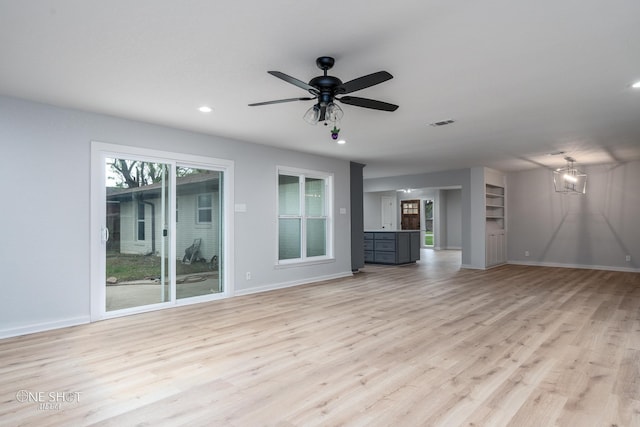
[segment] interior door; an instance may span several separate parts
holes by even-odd
[[[391,197],[385,196],[381,196],[381,228],[389,230],[395,230],[395,224],[396,204],[395,199]]]

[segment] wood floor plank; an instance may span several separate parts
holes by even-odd
[[[103,321],[59,330],[0,340],[0,426],[51,426],[197,425],[209,426],[448,426],[629,426],[640,425],[640,274],[633,273],[508,265],[485,271],[461,270],[458,251],[430,251],[417,265],[397,266],[369,265],[352,277]],[[54,401],[55,407],[40,406],[53,393],[79,393],[75,401]],[[21,390],[32,394],[25,402]]]

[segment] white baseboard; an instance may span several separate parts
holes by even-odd
[[[302,280],[293,281],[273,284],[251,288],[238,290],[234,291],[234,296],[239,296],[246,295],[291,287],[314,283],[329,280],[353,276],[353,274],[350,270],[349,272],[338,273],[330,275],[320,276],[310,278],[306,278]]]
[[[91,316],[82,316],[78,317],[27,325],[11,328],[0,329],[0,339],[15,337],[34,333],[47,331],[89,323],[91,322]],[[263,292],[313,283],[323,281],[353,276],[353,272],[349,271],[330,275],[319,276],[311,278],[262,286],[248,289],[236,290],[233,296],[239,296]]]
[[[466,269],[482,270],[486,270],[487,269],[483,267],[479,267],[468,264],[461,264],[461,268]]]
[[[49,322],[45,322],[12,328],[0,329],[0,339],[8,338],[40,332],[63,328],[77,325],[90,323],[90,316],[83,316]]]
[[[602,270],[608,271],[629,272],[640,272],[639,268],[622,267],[610,266],[592,265],[570,264],[547,262],[525,261],[515,261],[511,260],[506,262],[509,264],[518,265],[535,266],[548,267],[571,268],[581,269]]]
[[[514,261],[513,260],[505,262],[507,264],[514,265],[537,266],[542,267],[572,268],[610,271],[627,272],[632,272],[639,273],[640,269],[636,268],[618,267],[612,266],[590,265],[570,264],[547,262]],[[506,264],[502,264],[487,267],[479,267],[467,264],[462,264],[461,268],[465,269],[486,270]]]

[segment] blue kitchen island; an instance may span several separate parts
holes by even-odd
[[[365,263],[394,264],[402,264],[413,263],[420,259],[420,230],[365,230],[364,238]]]

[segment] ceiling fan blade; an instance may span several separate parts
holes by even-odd
[[[318,89],[300,80],[278,71],[268,71],[268,73],[285,81],[296,86],[297,86],[314,94],[318,93]]]
[[[399,106],[397,105],[375,100],[365,98],[346,96],[339,98],[334,98],[339,101],[346,104],[367,108],[378,110],[387,111],[395,111]]]
[[[293,98],[277,100],[263,102],[248,104],[248,106],[258,106],[274,104],[290,102],[297,101],[303,101],[312,100],[316,98],[308,97],[299,97],[297,98]]]
[[[353,92],[376,85],[394,77],[391,74],[385,71],[380,71],[368,75],[357,78],[342,84],[337,87],[337,94],[347,94]]]

